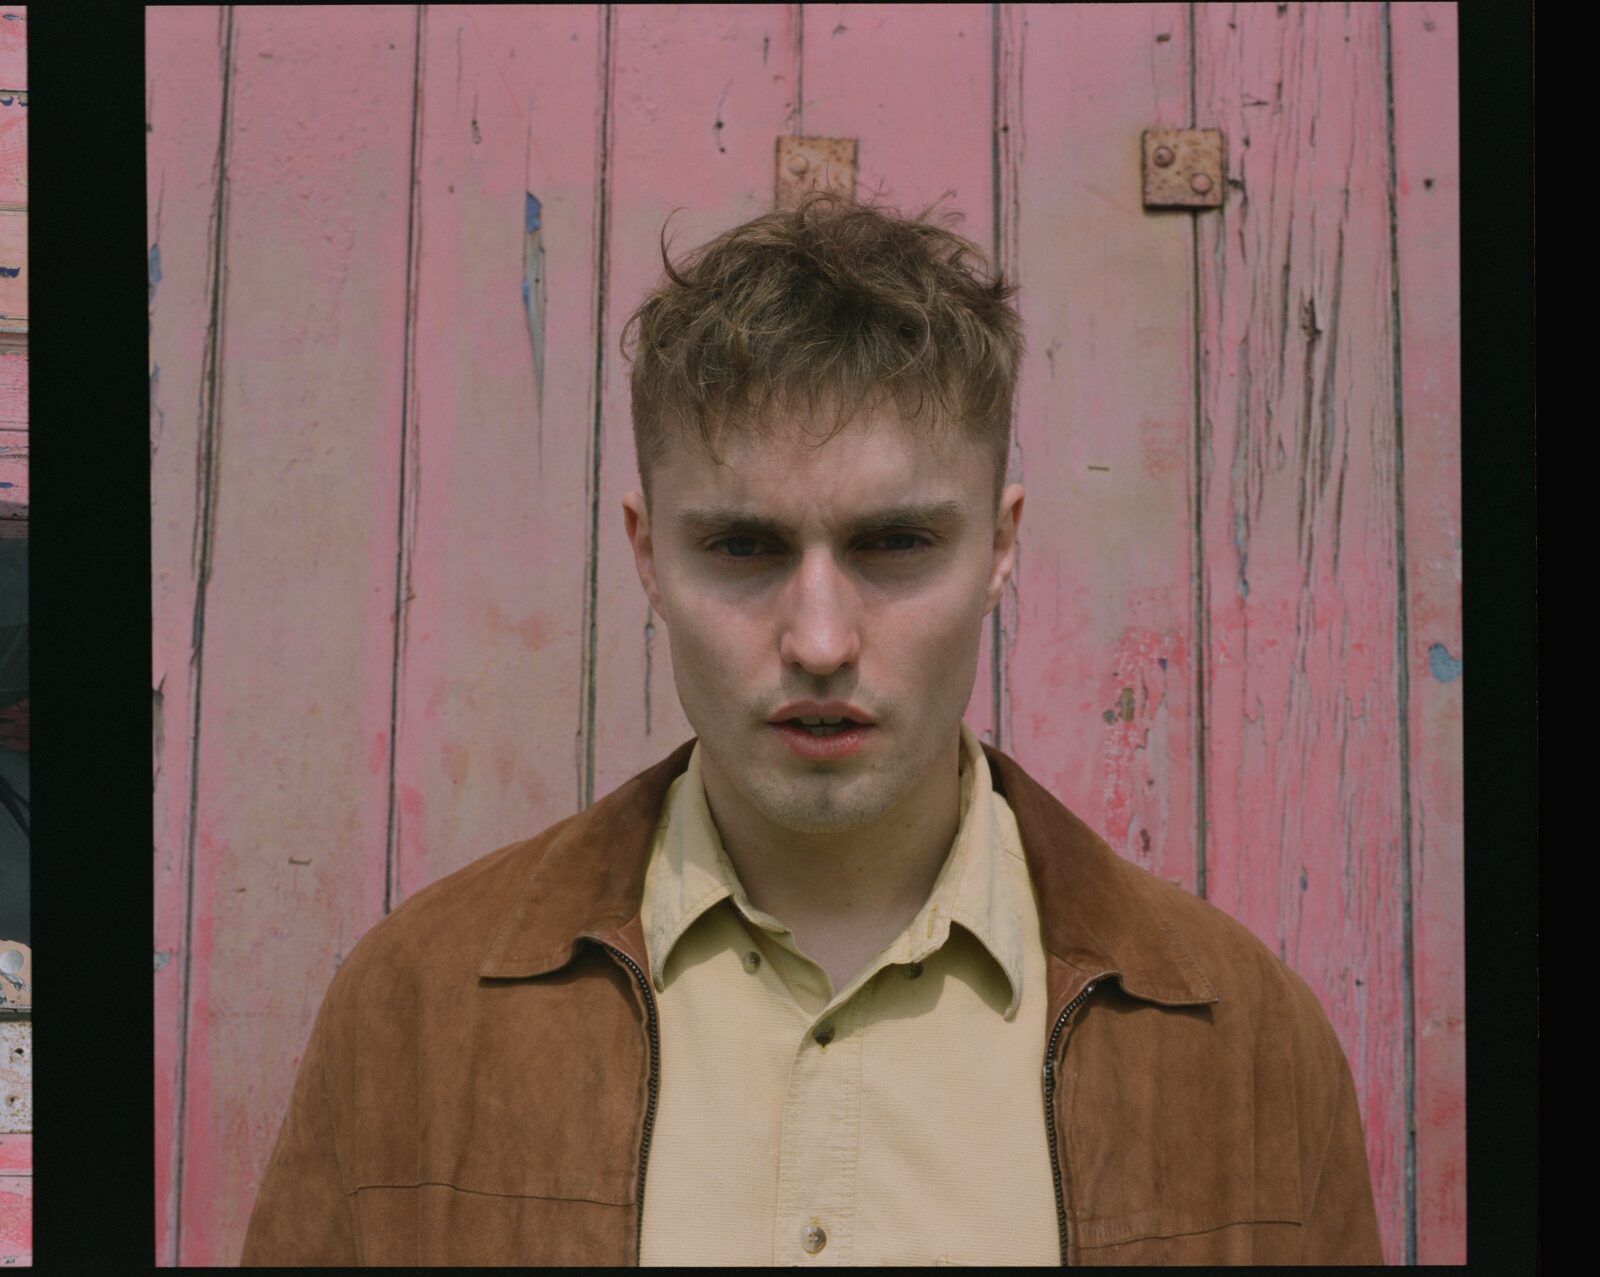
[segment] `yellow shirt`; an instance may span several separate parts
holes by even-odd
[[[959,831],[928,900],[911,924],[839,992],[781,922],[751,905],[727,857],[705,799],[699,744],[664,800],[645,881],[641,917],[659,1013],[660,1085],[643,1202],[642,1262],[648,1265],[1059,1264],[1059,1238],[1042,1094],[1047,1025],[1045,960],[1036,906],[1013,813],[993,786],[980,743],[962,722]]]

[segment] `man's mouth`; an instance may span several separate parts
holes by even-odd
[[[825,737],[834,735],[852,728],[866,725],[846,718],[834,719],[813,719],[791,718],[780,721],[780,725],[803,730],[816,737]]]

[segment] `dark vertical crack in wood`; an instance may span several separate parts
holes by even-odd
[[[1402,993],[1406,1122],[1405,1131],[1405,1221],[1404,1264],[1417,1263],[1417,1113],[1414,903],[1413,899],[1408,646],[1409,636],[1408,587],[1405,529],[1401,307],[1398,238],[1398,176],[1395,134],[1392,32],[1392,5],[1384,3],[1380,30],[1383,47],[1388,155],[1387,189],[1389,222],[1395,475],[1395,541],[1397,594],[1396,637],[1401,829]]]
[[[402,358],[402,405],[397,512],[397,529],[392,637],[391,695],[387,767],[387,812],[383,909],[386,916],[393,908],[399,892],[397,843],[399,835],[399,813],[396,799],[399,711],[410,597],[419,479],[415,371],[421,229],[420,208],[423,87],[423,46],[427,5],[416,6],[409,172],[404,324]]]
[[[1207,856],[1206,750],[1208,746],[1207,719],[1206,659],[1209,634],[1203,532],[1205,434],[1203,404],[1203,359],[1201,285],[1201,243],[1199,215],[1191,215],[1190,262],[1191,465],[1190,488],[1193,705],[1193,726],[1191,734],[1195,845],[1195,892],[1202,900],[1207,894]],[[1189,128],[1197,128],[1197,31],[1195,4],[1186,4],[1188,50]],[[1218,229],[1219,238],[1226,233],[1223,226]],[[1225,218],[1225,211],[1219,209],[1218,218]]]
[[[215,509],[216,449],[220,427],[218,404],[224,308],[228,154],[232,112],[231,83],[235,37],[233,5],[220,11],[221,103],[207,269],[209,315],[201,383],[200,436],[197,463],[196,529],[191,562],[196,584],[190,655],[192,689],[187,813],[183,856],[184,888],[183,946],[175,1087],[173,1199],[173,1266],[181,1265],[188,1059],[194,938],[195,843],[198,805],[205,605],[211,566]]]
[[[579,787],[580,806],[585,810],[594,802],[595,764],[596,685],[598,642],[599,519],[601,494],[606,356],[608,260],[608,230],[610,215],[611,112],[615,73],[614,58],[615,5],[605,5],[601,11],[600,71],[601,79],[601,106],[598,143],[599,178],[596,207],[596,283],[594,316],[595,358],[590,466],[588,477],[590,502],[589,551],[587,559],[585,646],[581,681]]]
[[[803,136],[804,95],[803,91],[804,69],[804,3],[797,3],[794,7],[794,16],[796,39],[796,75],[794,108],[792,115],[794,136]]]

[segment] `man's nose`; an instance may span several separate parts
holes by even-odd
[[[824,675],[846,664],[853,663],[860,655],[860,600],[858,591],[827,550],[805,553],[797,570],[782,591],[780,606],[780,655],[786,664],[792,662],[817,675]]]

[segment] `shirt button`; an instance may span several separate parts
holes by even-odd
[[[907,979],[915,980],[923,974],[923,965],[919,962],[912,962],[906,966],[905,971]]]
[[[813,1038],[820,1046],[826,1046],[833,1040],[835,1033],[834,1026],[830,1023],[825,1023],[814,1030]]]
[[[803,1249],[810,1254],[815,1254],[821,1251],[826,1244],[827,1238],[825,1230],[815,1222],[802,1227],[800,1236]]]
[[[746,970],[750,972],[755,972],[759,967],[761,963],[761,955],[756,950],[751,950],[744,955],[743,964]]]

